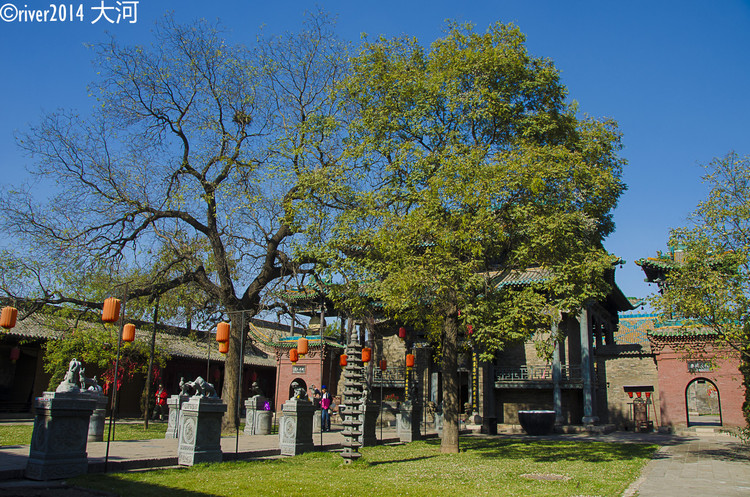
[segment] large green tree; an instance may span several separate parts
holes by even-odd
[[[25,302],[56,303],[94,309],[101,307],[101,294],[85,292],[81,283],[93,275],[111,274],[113,283],[121,283],[134,274],[149,276],[129,282],[127,299],[152,296],[186,288],[194,299],[185,309],[205,308],[206,302],[239,324],[241,311],[246,319],[263,310],[266,290],[287,275],[303,271],[287,252],[289,239],[320,228],[326,210],[307,202],[319,191],[326,191],[340,173],[336,129],[338,107],[330,89],[342,78],[347,67],[345,46],[334,37],[331,21],[323,14],[310,15],[299,32],[276,37],[262,36],[249,48],[229,43],[222,31],[202,21],[182,26],[168,18],[157,27],[150,46],[129,46],[113,41],[93,47],[99,76],[90,88],[99,109],[88,115],[62,111],[46,116],[18,139],[33,160],[32,172],[49,190],[39,191],[37,183],[5,189],[0,210],[1,227],[16,243],[3,256],[4,267],[26,278],[14,279],[8,270],[3,288],[9,296],[29,298]],[[225,422],[234,424],[240,343],[243,336],[236,325],[231,336],[222,396],[229,406]]]
[[[619,133],[614,122],[578,118],[552,62],[528,54],[524,36],[515,26],[498,23],[479,33],[470,26],[449,24],[446,35],[426,49],[412,38],[380,39],[364,44],[343,87],[357,117],[350,130],[346,153],[369,171],[350,195],[357,207],[341,215],[328,245],[309,248],[320,258],[328,260],[327,270],[343,276],[340,298],[355,308],[363,295],[378,300],[393,317],[426,328],[439,347],[442,366],[445,422],[442,451],[459,451],[457,362],[461,324],[473,324],[473,337],[487,358],[512,338],[517,339],[546,328],[560,312],[577,310],[585,300],[602,296],[608,289],[603,277],[614,261],[602,248],[602,239],[614,229],[610,213],[622,191]],[[498,289],[494,283],[501,274],[534,266],[549,276],[545,282],[522,290]]]
[[[750,344],[750,157],[732,153],[716,158],[706,165],[703,179],[709,188],[708,197],[699,203],[692,217],[690,226],[674,229],[670,236],[670,246],[680,249],[681,259],[672,264],[661,287],[661,293],[654,298],[655,307],[666,317],[681,319],[685,327],[709,328],[722,344],[735,350],[742,358],[742,369],[745,379],[746,398],[743,410],[750,426]]]

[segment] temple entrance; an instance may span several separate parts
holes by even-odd
[[[722,426],[722,420],[719,391],[715,384],[710,380],[703,378],[697,378],[689,383],[686,389],[687,426]]]

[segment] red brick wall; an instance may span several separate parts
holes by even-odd
[[[295,380],[302,380],[307,390],[313,385],[319,390],[322,384],[327,386],[329,391],[333,396],[337,395],[336,388],[340,373],[338,365],[338,351],[327,350],[327,356],[322,365],[322,377],[321,373],[321,363],[319,351],[311,349],[309,354],[300,358],[294,365],[289,360],[288,351],[284,351],[278,371],[278,393],[274,409],[278,410],[290,397],[289,392],[291,383]],[[294,372],[294,366],[306,368],[304,373]]]
[[[659,383],[659,394],[661,399],[659,424],[663,426],[687,426],[686,390],[691,381],[700,378],[704,378],[714,383],[719,392],[723,426],[744,426],[745,422],[742,415],[742,406],[744,393],[741,376],[739,372],[739,356],[733,352],[708,345],[699,352],[693,347],[684,347],[685,344],[672,342],[665,345],[656,355]],[[713,366],[710,372],[697,372],[693,373],[688,371],[688,360],[713,360]],[[690,348],[695,352],[689,353]]]

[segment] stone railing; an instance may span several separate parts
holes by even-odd
[[[496,381],[552,381],[552,365],[525,365],[515,368],[496,368]],[[561,380],[581,380],[581,370],[580,366],[561,365]]]

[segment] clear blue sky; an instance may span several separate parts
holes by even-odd
[[[169,10],[185,23],[197,18],[218,19],[231,31],[231,41],[252,43],[261,25],[271,33],[298,29],[304,11],[319,6],[338,17],[339,34],[355,43],[361,34],[396,36],[405,34],[417,37],[425,46],[441,35],[445,19],[474,22],[479,30],[498,20],[517,24],[528,37],[527,45],[532,54],[553,59],[572,98],[579,103],[581,112],[597,117],[611,117],[618,121],[624,134],[625,182],[629,185],[615,213],[617,230],[606,242],[607,249],[628,261],[616,278],[626,295],[643,297],[653,291],[633,261],[664,249],[670,228],[682,225],[707,192],[700,180],[703,164],[732,150],[750,155],[750,1],[569,1],[497,0],[482,2],[383,0],[375,2],[338,1],[303,2],[205,1],[138,0],[136,23],[124,18],[116,25],[102,19],[93,24],[103,0],[74,0],[74,13],[83,5],[84,22],[7,22],[17,9],[50,9],[47,0],[2,0],[0,15],[0,183],[13,183],[23,179],[28,161],[16,148],[13,133],[39,120],[42,113],[68,107],[86,113],[94,104],[87,96],[86,85],[96,77],[85,43],[105,40],[110,32],[122,41],[148,44],[152,27]],[[104,0],[104,7],[117,7],[117,0]],[[115,10],[105,11],[115,19]]]

